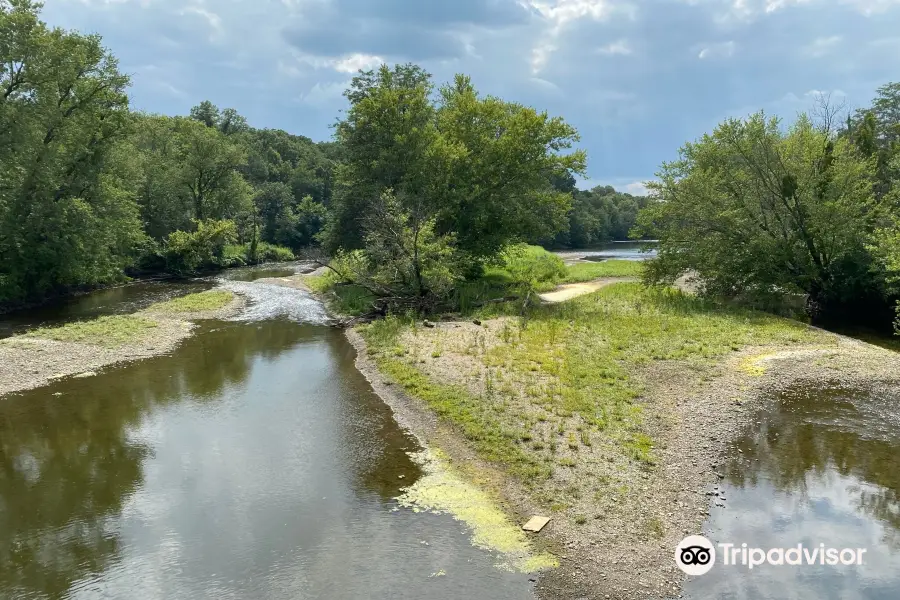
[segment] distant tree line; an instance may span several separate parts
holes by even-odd
[[[125,271],[158,270],[187,273],[203,269],[293,257],[292,251],[308,245],[323,226],[331,193],[336,151],[334,144],[316,144],[307,138],[276,130],[255,130],[233,109],[220,110],[208,101],[192,109],[189,117],[170,117],[130,112],[126,90],[130,82],[98,37],[46,26],[39,18],[40,4],[27,0],[0,0],[0,285],[0,305],[39,298],[61,290],[122,280]]]
[[[567,215],[567,226],[549,239],[533,240],[548,248],[586,248],[600,245],[613,241],[629,240],[637,221],[637,214],[648,205],[647,198],[617,191],[611,186],[597,186],[589,190],[577,190],[575,178],[569,175],[553,181],[554,188],[572,195],[571,207]]]

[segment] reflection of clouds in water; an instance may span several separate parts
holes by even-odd
[[[685,584],[685,597],[766,600],[789,597],[801,600],[836,599],[895,600],[900,594],[900,545],[898,541],[898,463],[897,432],[892,430],[893,417],[884,419],[888,396],[835,389],[826,390],[800,389],[800,393],[768,415],[765,423],[738,445],[744,452],[727,466],[728,477],[723,484],[728,507],[714,510],[707,527],[711,540],[762,548],[791,547],[803,542],[804,547],[867,548],[862,566],[762,566],[750,571],[745,567],[720,567]]]
[[[688,598],[705,598],[710,597],[749,600],[784,598],[812,599],[895,598],[900,584],[900,557],[884,545],[885,526],[859,513],[860,494],[865,490],[872,491],[877,487],[831,472],[823,476],[810,476],[806,482],[804,495],[785,494],[763,481],[749,493],[726,487],[729,508],[715,510],[710,524],[711,538],[716,544],[725,542],[763,548],[790,547],[801,543],[812,549],[823,543],[828,547],[868,548],[862,566],[820,566],[782,567],[765,565],[750,572],[746,567],[723,567],[719,565],[707,575],[690,582],[685,588]]]
[[[232,320],[243,321],[258,321],[281,318],[288,318],[297,322],[316,324],[328,324],[330,319],[322,304],[307,293],[298,289],[263,283],[255,283],[232,281],[222,281],[222,287],[245,296],[249,299],[249,306]]]

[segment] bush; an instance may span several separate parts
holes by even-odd
[[[506,279],[511,283],[528,285],[533,287],[540,288],[555,284],[567,276],[567,272],[564,262],[556,255],[540,247],[521,244],[507,247],[500,255],[498,267],[488,268],[485,274],[489,279]]]
[[[230,268],[246,266],[248,263],[248,249],[247,245],[234,244],[230,244],[225,246],[222,257],[221,265],[220,266],[224,268]]]
[[[287,262],[295,260],[295,256],[292,250],[286,247],[263,242],[259,242],[256,249],[257,256],[256,258],[257,262]],[[246,247],[249,254],[249,244]]]
[[[164,255],[167,271],[183,275],[195,273],[200,270],[223,266],[226,247],[237,239],[237,230],[234,222],[229,220],[206,220],[204,221],[195,221],[197,228],[194,232],[175,231],[169,235],[165,243]]]

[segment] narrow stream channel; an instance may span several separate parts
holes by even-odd
[[[300,291],[253,283],[252,274],[224,284],[249,294],[252,302],[243,319],[230,322],[206,322],[172,354],[108,369],[93,378],[64,380],[39,389],[0,398],[0,598],[282,599],[421,598],[521,599],[533,597],[528,576],[499,570],[491,553],[473,547],[469,530],[450,516],[419,513],[398,507],[394,498],[421,474],[406,452],[418,450],[417,442],[402,430],[353,364],[355,353],[340,331],[323,325],[322,307]],[[65,314],[98,312],[89,295],[75,302],[88,304]]]

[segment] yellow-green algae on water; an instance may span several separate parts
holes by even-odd
[[[416,512],[425,511],[437,514],[449,514],[468,525],[472,531],[472,543],[477,547],[497,552],[502,556],[498,567],[528,573],[558,567],[557,558],[548,553],[534,553],[526,534],[509,519],[495,504],[487,493],[462,478],[451,466],[446,456],[438,448],[411,454],[412,459],[421,466],[425,475],[405,490],[403,495],[397,498],[400,505]]]

